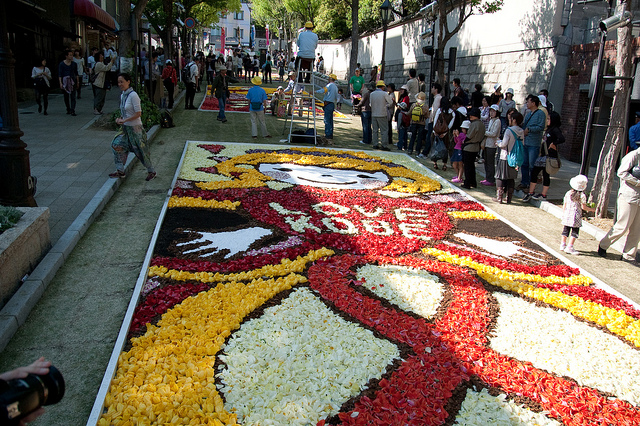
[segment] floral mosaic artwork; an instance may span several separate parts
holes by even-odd
[[[124,345],[99,424],[290,425],[640,425],[640,311],[633,305],[607,292],[581,271],[566,264],[405,155],[391,153],[189,141]]]
[[[245,97],[250,87],[238,86],[229,86],[230,95],[225,106],[225,112],[249,112],[249,102]],[[211,89],[207,89],[207,94],[204,98],[199,108],[202,111],[219,111],[218,99],[211,95]],[[323,102],[317,99],[316,104],[316,115],[321,117],[324,113],[322,109]],[[334,118],[341,119],[349,119],[346,115],[336,110],[334,113]],[[269,100],[276,89],[265,87]],[[271,112],[270,106],[267,107],[267,112]]]

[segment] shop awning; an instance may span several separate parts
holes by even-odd
[[[87,17],[95,20],[110,30],[115,30],[119,27],[112,16],[90,0],[74,0],[74,14],[77,16]]]

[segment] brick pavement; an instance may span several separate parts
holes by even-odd
[[[37,191],[34,197],[39,207],[49,207],[51,215],[49,221],[53,246],[109,178],[108,173],[114,169],[110,144],[115,131],[94,129],[89,126],[97,117],[93,114],[93,97],[89,87],[83,87],[83,96],[77,103],[75,117],[67,115],[62,94],[50,94],[48,116],[37,113],[37,106],[33,100],[19,104],[20,129],[25,133],[22,139],[27,145],[27,149],[30,153],[31,174],[37,178]],[[113,88],[107,95],[104,111],[115,111],[118,107],[120,90]]]

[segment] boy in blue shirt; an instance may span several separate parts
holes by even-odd
[[[268,133],[265,122],[265,109],[268,98],[265,90],[260,86],[262,83],[262,79],[258,76],[256,76],[251,79],[251,83],[255,85],[247,92],[246,99],[249,99],[249,109],[251,121],[251,126],[252,138],[256,139],[258,134],[257,123],[259,122],[261,127],[261,131],[264,138],[272,138]]]

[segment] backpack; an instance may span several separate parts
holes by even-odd
[[[167,110],[162,110],[160,114],[161,114],[160,123],[162,128],[171,128],[175,126],[171,115]]]
[[[445,113],[441,111],[435,124],[433,130],[437,135],[440,135],[448,132],[449,128],[448,129],[448,124],[451,120],[451,114],[449,113]]]
[[[412,109],[411,114],[411,122],[413,123],[417,123],[423,120],[424,117],[423,110],[422,106],[416,103]]]
[[[185,84],[191,81],[192,74],[191,71],[191,67],[192,63],[188,63],[181,71],[181,78],[183,82]]]
[[[524,160],[524,147],[522,141],[513,130],[509,128],[516,140],[513,147],[511,151],[508,152],[507,157],[507,161],[509,166],[513,168],[521,166]]]

